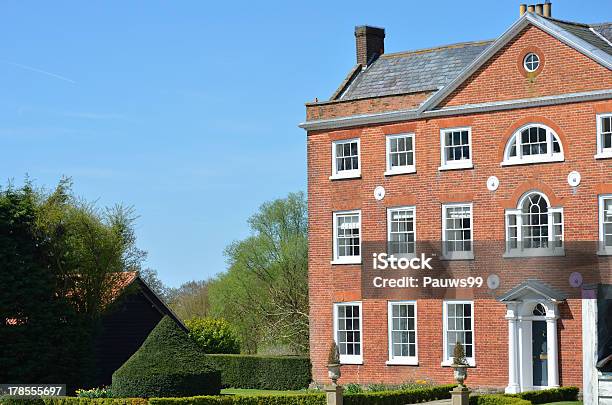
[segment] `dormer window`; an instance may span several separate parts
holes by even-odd
[[[528,53],[525,57],[523,63],[524,68],[528,72],[534,72],[539,68],[540,64],[540,59],[538,55],[534,53]]]
[[[550,128],[541,124],[529,124],[521,128],[512,136],[507,144],[502,165],[510,165],[536,163],[555,162],[560,162],[564,160],[564,155],[562,145],[556,133]]]

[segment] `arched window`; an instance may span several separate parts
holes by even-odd
[[[553,208],[545,195],[537,191],[532,191],[527,193],[520,199],[516,209],[506,210],[507,255],[516,256],[543,255],[558,255],[563,254],[563,208]]]
[[[534,316],[545,316],[546,314],[546,309],[543,304],[539,303],[534,307],[534,308],[532,312]]]
[[[517,131],[513,135],[506,146],[502,165],[508,165],[547,162],[558,162],[564,160],[563,148],[558,136],[552,129],[542,124],[529,124],[522,127]]]

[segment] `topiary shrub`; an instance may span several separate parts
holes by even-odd
[[[204,354],[195,342],[169,317],[165,316],[150,334],[141,346],[112,376],[112,392],[114,397],[174,397],[219,394],[221,386],[220,372],[209,366]]]
[[[228,322],[223,319],[207,318],[193,318],[184,322],[189,330],[189,335],[198,343],[205,353],[222,354],[236,354],[240,353],[240,346],[237,338]]]

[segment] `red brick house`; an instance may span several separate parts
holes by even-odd
[[[471,386],[498,388],[513,392],[564,385],[583,386],[583,359],[612,353],[597,353],[596,322],[583,318],[585,290],[612,283],[612,129],[612,23],[586,25],[551,18],[551,3],[521,8],[520,18],[496,40],[456,44],[431,49],[384,54],[385,29],[365,26],[355,28],[357,63],[329,101],[307,103],[307,120],[299,126],[307,130],[309,223],[310,347],[315,382],[327,382],[327,354],[332,338],[339,346],[343,365],[341,383],[396,383],[425,378],[441,383],[453,380],[450,367],[455,341],[463,342],[470,367],[468,382]],[[388,284],[372,277],[372,254],[383,252],[408,259],[433,257],[434,274],[482,277],[479,288],[411,288]],[[427,275],[426,269],[403,275]],[[583,353],[583,338],[590,345]]]

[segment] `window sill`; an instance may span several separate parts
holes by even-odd
[[[598,256],[612,256],[612,250],[604,249],[606,250],[598,250],[597,253]]]
[[[564,157],[563,156],[559,157],[550,157],[535,159],[524,159],[512,161],[504,161],[499,165],[503,167],[508,166],[525,165],[534,164],[545,163],[564,162]]]
[[[361,265],[362,261],[360,257],[353,259],[336,259],[331,261],[330,264],[335,265]]]
[[[440,260],[445,261],[469,260],[474,260],[474,253],[472,252],[462,252],[460,253],[448,254],[443,254],[440,258]]]
[[[388,170],[384,172],[384,176],[392,176],[406,174],[411,174],[416,173],[416,169],[414,168],[405,168],[407,169],[402,169]]]
[[[599,152],[601,153],[597,153],[594,157],[596,159],[611,159],[612,157],[612,152]]]
[[[440,166],[438,169],[440,171],[456,170],[471,169],[474,167],[471,161],[466,161],[468,162],[457,164],[448,164]]]
[[[351,173],[341,174],[336,174],[329,176],[329,179],[332,180],[353,179],[356,179],[361,178],[361,172],[355,172]]]
[[[441,366],[444,367],[452,367],[453,363],[452,360],[444,360],[446,361],[442,361]],[[466,359],[468,363],[468,367],[476,367],[476,364],[474,359],[473,358],[470,358]]]
[[[341,357],[340,362],[340,364],[343,365],[363,365],[363,359],[347,359],[343,360]]]
[[[559,248],[555,249],[537,249],[515,250],[507,251],[503,254],[503,258],[520,258],[543,257],[556,257],[565,256],[565,252],[564,248]]]
[[[418,366],[419,364],[418,359],[416,358],[409,358],[405,359],[398,359],[388,360],[385,365],[392,366]]]

